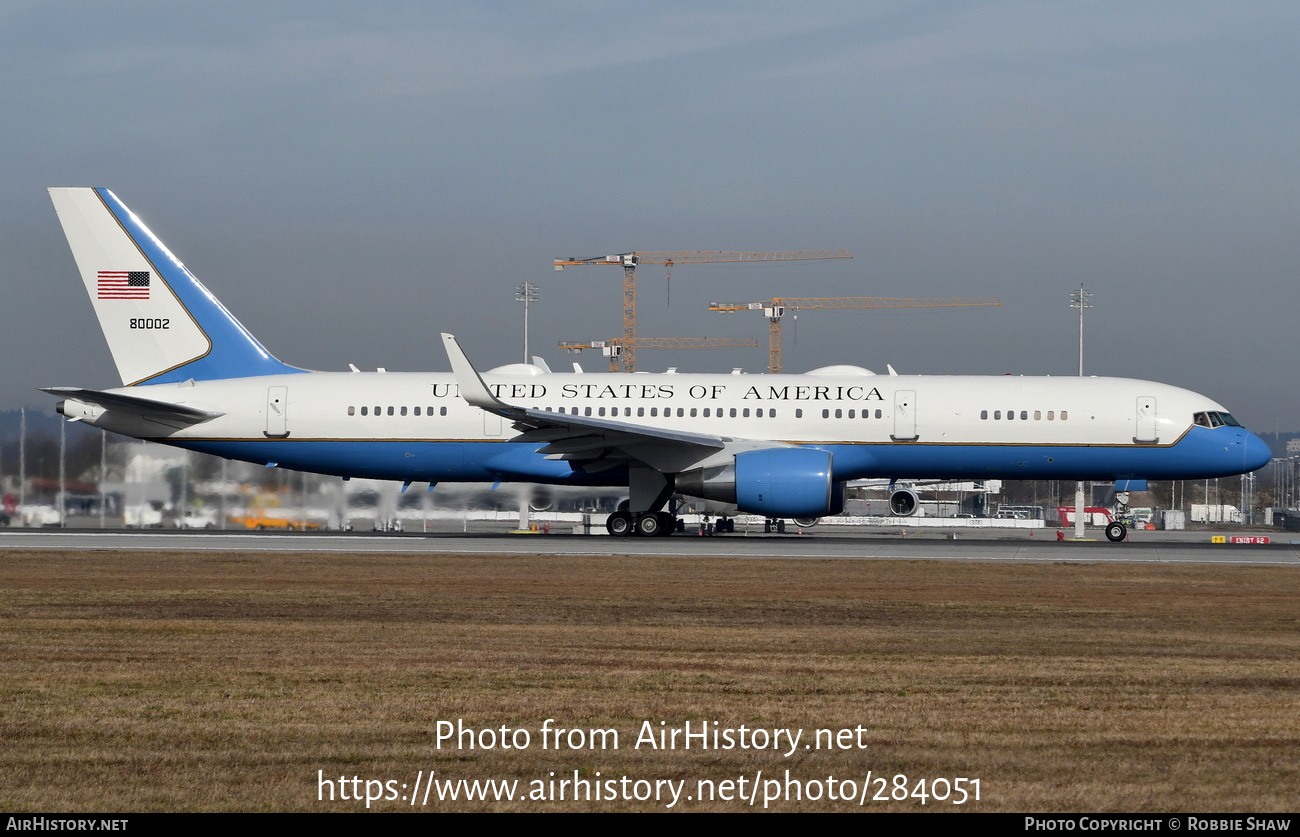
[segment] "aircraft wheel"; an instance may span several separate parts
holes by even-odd
[[[645,513],[638,516],[635,521],[635,526],[636,534],[641,536],[648,537],[659,536],[663,534],[664,522],[659,513]]]
[[[629,536],[633,534],[633,522],[632,517],[627,511],[618,511],[609,515],[606,525],[608,534],[618,537]]]
[[[1125,525],[1117,521],[1114,521],[1106,526],[1105,532],[1107,539],[1113,542],[1119,542],[1124,540],[1127,534],[1127,529]]]
[[[677,518],[669,512],[659,512],[655,515],[660,518],[660,522],[661,528],[658,534],[663,537],[670,536],[676,532],[677,528]]]

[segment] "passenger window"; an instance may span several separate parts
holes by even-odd
[[[400,409],[400,415],[405,416],[407,415],[407,407],[403,405]]]
[[[1034,420],[1037,421],[1041,420],[1042,416],[1041,411],[1037,410],[1034,413]]]
[[[1060,420],[1064,421],[1068,419],[1068,412],[1064,410],[1060,412]]]
[[[825,418],[829,418],[829,409],[823,409],[822,412],[822,416],[825,420]]]
[[[1020,414],[1020,420],[1025,421],[1023,420],[1028,420],[1028,412],[1022,410]]]
[[[803,411],[801,408],[797,408],[795,413],[795,417],[798,418],[802,418],[803,416]]]
[[[987,420],[988,418],[988,411],[986,410],[982,410],[980,416],[981,420]]]
[[[1001,411],[994,411],[994,420],[1000,420],[1001,418]]]
[[[353,406],[349,406],[347,412],[348,415],[351,416],[355,415],[355,407]]]
[[[690,408],[690,417],[697,417],[697,408]]]

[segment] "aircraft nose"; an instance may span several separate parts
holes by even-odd
[[[1247,431],[1243,444],[1243,467],[1245,471],[1253,471],[1263,467],[1271,460],[1272,456],[1271,450],[1267,444],[1252,432]]]

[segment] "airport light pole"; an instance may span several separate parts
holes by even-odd
[[[105,526],[105,517],[106,511],[105,506],[106,496],[105,492],[106,466],[106,431],[101,428],[101,448],[99,482],[99,525],[102,530]]]
[[[1092,306],[1091,301],[1091,294],[1085,290],[1082,282],[1078,291],[1071,294],[1071,307],[1079,310],[1079,331],[1078,374],[1080,378],[1084,376],[1084,311]],[[1079,480],[1076,484],[1075,503],[1075,528],[1074,537],[1081,540],[1084,535],[1084,482]]]
[[[26,425],[25,406],[20,411],[20,433],[19,456],[19,498],[18,515],[21,525],[26,525],[23,521],[26,503]]]
[[[66,528],[66,420],[61,420],[60,425],[59,462],[59,489],[58,493],[59,513],[59,528]]]
[[[1071,294],[1071,307],[1079,310],[1079,341],[1078,364],[1078,374],[1081,378],[1084,374],[1084,311],[1093,307],[1091,303],[1091,293],[1086,291],[1082,282],[1079,290]]]
[[[529,351],[529,315],[530,305],[538,300],[539,287],[528,282],[517,285],[515,298],[524,304],[523,360],[524,364],[530,362]]]

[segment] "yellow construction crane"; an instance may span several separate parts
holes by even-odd
[[[708,310],[723,313],[731,313],[744,310],[759,310],[769,319],[769,373],[780,373],[782,368],[781,345],[781,325],[786,309],[880,309],[985,306],[1001,306],[999,297],[916,299],[898,298],[851,297],[847,298],[774,298],[763,302],[749,303],[711,302]]]
[[[785,261],[852,258],[851,254],[843,250],[823,251],[732,252],[726,251],[692,251],[658,252],[639,251],[589,258],[557,258],[553,260],[554,269],[560,271],[569,266],[590,265],[622,266],[624,277],[622,367],[627,372],[635,371],[636,337],[636,269],[638,264],[663,264],[670,267],[676,264],[690,264]]]
[[[633,345],[638,348],[647,349],[655,348],[672,349],[735,348],[758,348],[758,341],[753,338],[634,338]],[[611,372],[617,372],[619,368],[620,358],[624,356],[628,344],[622,337],[609,340],[580,342],[574,341],[566,341],[559,343],[559,347],[571,353],[578,353],[588,349],[599,349],[609,361]]]

